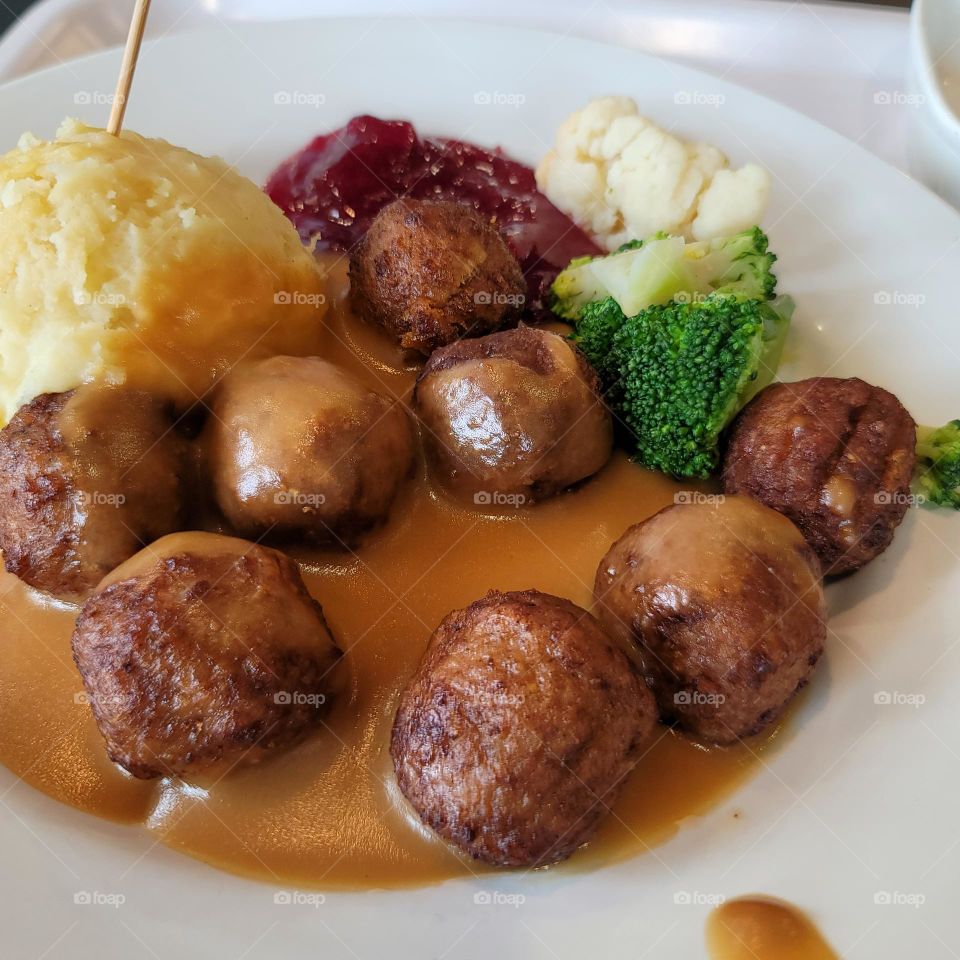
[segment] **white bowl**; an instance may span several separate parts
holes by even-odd
[[[960,207],[960,0],[914,0],[911,16],[911,64],[910,79],[913,88],[908,95],[914,109],[908,149],[911,170],[916,176],[953,205]]]

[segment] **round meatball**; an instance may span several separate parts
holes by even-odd
[[[613,440],[612,417],[601,396],[596,374],[578,349],[565,338],[554,333],[521,325],[515,329],[453,344],[435,352],[424,367],[414,391],[414,407],[424,427],[424,443],[435,475],[454,489],[474,495],[475,502],[488,505],[525,503],[549,497],[598,472],[611,456]]]
[[[826,612],[818,559],[795,526],[780,514],[747,497],[720,496],[671,506],[629,529],[614,543],[596,571],[595,598],[600,618],[613,634],[632,638],[639,648],[647,681],[656,698],[663,720],[674,723],[703,741],[722,744],[756,734],[778,717],[794,694],[806,684],[822,652],[826,634]]]
[[[520,266],[497,230],[470,207],[458,203],[400,199],[383,208],[351,255],[349,272],[351,305],[359,315],[389,330],[403,348],[428,355],[435,349],[463,337],[484,335],[519,317],[525,301],[526,286]]]
[[[90,386],[64,393],[41,395],[22,407],[0,433],[0,541],[6,569],[33,587],[71,601],[86,595],[103,576],[150,541],[181,527],[183,511],[184,444],[175,431],[166,405],[144,392],[116,387]]]
[[[220,764],[224,770],[239,762],[261,759],[265,751],[293,744],[321,721],[333,688],[331,675],[339,655],[319,604],[308,595],[295,562],[279,552],[245,541],[212,534],[191,532],[165,537],[114,570],[83,605],[72,639],[73,653],[110,758],[138,778],[185,777]]]
[[[435,632],[419,668],[401,697],[392,732],[391,750],[399,786],[425,824],[471,856],[498,866],[535,866],[565,859],[590,837],[635,763],[655,723],[656,707],[635,664],[588,613],[568,601],[532,590],[504,594],[493,592],[464,609],[449,614]]]
[[[887,548],[906,511],[916,456],[916,427],[912,417],[893,394],[858,379],[816,378],[794,383],[775,384],[765,389],[743,410],[731,428],[723,465],[724,486],[728,493],[747,494],[789,517],[800,529],[820,559],[826,576],[846,574],[863,566]]]
[[[400,404],[372,390],[336,366],[319,358],[275,357],[232,371],[220,384],[213,398],[204,440],[215,501],[234,530],[245,536],[351,546],[366,532],[384,521],[401,486],[412,470],[413,434],[409,417]]]

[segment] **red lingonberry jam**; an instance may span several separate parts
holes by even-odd
[[[359,240],[381,208],[399,196],[466,202],[497,225],[519,260],[528,282],[529,305],[537,313],[542,307],[542,294],[557,272],[574,257],[602,252],[592,240],[537,189],[533,170],[496,150],[492,152],[466,142],[436,138],[420,138],[411,123],[358,115],[340,129],[318,137],[279,166],[268,179],[265,190],[296,226],[304,242],[316,240],[317,249],[349,250]]]

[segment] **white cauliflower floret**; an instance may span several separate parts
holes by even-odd
[[[757,164],[750,163],[737,170],[719,170],[699,200],[696,217],[691,226],[691,233],[694,240],[705,240],[735,233],[759,223],[767,204],[770,191],[770,174]]]
[[[594,101],[586,108],[571,115],[560,127],[557,134],[558,147],[564,155],[569,156],[579,152],[585,157],[599,159],[607,157],[602,145],[612,127],[616,121],[632,117],[640,118],[636,103],[627,97],[606,97]]]
[[[717,173],[727,167],[728,161],[724,154],[717,148],[709,144],[695,143],[687,145],[692,164],[698,168],[707,180],[711,180]]]
[[[758,222],[769,195],[769,176],[753,163],[737,171],[729,171],[727,158],[714,146],[680,140],[640,115],[636,102],[627,97],[608,97],[595,100],[571,116],[558,129],[555,147],[546,154],[536,172],[538,186],[549,199],[610,250],[626,241],[662,231],[692,239],[706,239],[727,235]]]
[[[608,200],[619,209],[619,230],[605,239],[611,248],[633,237],[646,237],[660,230],[673,234],[681,234],[699,195],[706,185],[706,179],[698,165],[694,163],[685,144],[651,124],[647,124],[610,162],[606,172]]]
[[[635,102],[626,97],[607,97],[592,102],[588,107],[569,116],[557,130],[556,147],[545,156],[537,171],[538,185],[548,179],[553,184],[550,199],[563,211],[577,211],[574,219],[595,236],[601,237],[620,229],[620,215],[616,206],[607,204],[607,159],[619,153],[618,136],[628,143],[635,131],[623,123],[632,117],[640,120]]]

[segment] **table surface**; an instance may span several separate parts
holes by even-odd
[[[0,35],[10,26],[30,7],[35,4],[38,0],[0,0]],[[905,7],[910,7],[910,0],[870,0],[870,5]],[[854,3],[863,3],[867,0],[841,0],[841,2]],[[722,0],[717,0],[717,7],[722,11],[723,4]]]
[[[15,21],[35,0],[0,0],[0,34]]]

